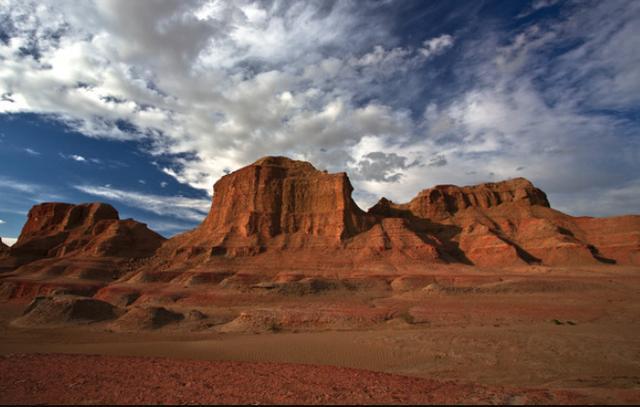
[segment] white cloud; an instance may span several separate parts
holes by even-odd
[[[105,164],[102,160],[97,158],[87,157],[77,154],[72,154],[66,155],[68,154],[59,153],[59,156],[65,159],[72,160],[77,162],[88,163],[99,164],[97,165]],[[119,163],[115,161],[109,161],[107,164],[111,166],[119,166]]]
[[[11,246],[16,243],[17,239],[18,238],[6,237],[1,237],[2,243],[7,244],[5,245]]]
[[[62,201],[66,198],[60,194],[60,190],[49,185],[28,182],[23,180],[4,176],[0,176],[0,205],[2,212],[25,216],[30,205],[37,204],[44,202]]]
[[[30,155],[35,156],[40,156],[41,154],[41,153],[30,148],[25,148],[24,151]]]
[[[4,224],[6,223],[7,222],[1,219],[0,220],[0,225],[3,224]]]
[[[447,49],[454,45],[454,38],[450,35],[444,34],[440,36],[423,41],[423,46],[420,51],[426,59],[443,53]]]
[[[210,200],[206,199],[200,199],[188,198],[177,196],[165,196],[150,194],[145,194],[129,190],[125,190],[102,186],[80,185],[73,185],[74,188],[84,193],[109,199],[136,208],[154,213],[158,215],[167,216],[190,221],[202,221],[208,212],[210,205]]]
[[[34,194],[38,192],[41,188],[39,185],[31,183],[21,181],[6,177],[0,176],[0,189],[6,189],[26,193],[30,194]]]

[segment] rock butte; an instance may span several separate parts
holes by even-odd
[[[46,292],[46,287],[69,287],[80,281],[92,280],[96,287],[130,283],[184,281],[194,278],[218,280],[225,274],[273,276],[289,272],[307,275],[402,274],[420,273],[430,265],[456,264],[480,267],[507,267],[533,265],[566,266],[609,264],[640,265],[640,216],[632,215],[607,218],[573,217],[552,209],[545,193],[523,178],[464,187],[441,185],[422,191],[408,203],[398,204],[383,198],[365,213],[351,199],[352,187],[346,173],[331,174],[316,169],[309,163],[281,157],[266,157],[223,177],[216,183],[210,212],[198,227],[167,240],[134,220],[119,220],[117,211],[109,205],[98,203],[75,205],[59,203],[46,203],[34,206],[16,244],[12,247],[0,246],[0,272],[4,272],[4,296],[17,296],[16,291],[25,290],[32,294]],[[39,287],[25,289],[25,280]]]
[[[42,282],[61,276],[64,283],[73,285],[75,281],[93,280],[97,283],[112,281],[126,271],[131,269],[137,259],[150,257],[166,239],[149,229],[143,224],[131,219],[120,220],[117,212],[111,205],[100,203],[74,205],[63,203],[44,203],[35,206],[29,211],[28,218],[16,243],[8,249],[0,259],[0,272],[14,271],[10,273],[29,280]]]

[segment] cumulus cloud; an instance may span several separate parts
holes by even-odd
[[[1,219],[0,220],[0,224],[4,224],[7,222]]]
[[[408,158],[400,156],[395,153],[386,153],[377,151],[366,154],[357,164],[357,175],[367,180],[386,182],[398,182],[402,176],[401,170],[405,170],[420,164],[417,160],[407,164]]]
[[[578,193],[597,186],[603,193],[626,184],[640,171],[636,114],[640,103],[639,48],[640,4],[632,1],[558,4],[565,10],[559,17],[507,31],[469,19],[470,28],[449,32],[437,30],[411,44],[401,42],[385,14],[366,9],[374,5],[345,2],[272,2],[164,1],[149,7],[147,2],[124,1],[76,2],[58,1],[32,2],[4,0],[0,18],[3,24],[0,46],[0,112],[34,112],[52,115],[86,136],[139,141],[147,153],[165,157],[161,170],[178,181],[211,192],[211,185],[221,176],[268,154],[282,154],[311,161],[320,168],[351,171],[362,204],[389,190],[389,182],[394,182],[391,199],[406,201],[419,190],[436,183],[470,183],[525,175],[553,194],[569,190]],[[548,0],[531,5],[536,10],[554,5]]]

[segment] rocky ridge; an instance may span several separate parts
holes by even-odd
[[[16,243],[0,256],[0,271],[5,273],[3,281],[5,296],[11,296],[25,288],[25,284],[31,287],[36,286],[36,293],[62,287],[71,289],[79,283],[83,288],[79,290],[84,293],[86,288],[112,281],[128,270],[139,260],[153,255],[165,238],[147,228],[147,226],[132,219],[120,220],[118,213],[111,205],[100,203],[92,203],[76,205],[64,203],[44,203],[35,206],[30,210],[27,220]]]
[[[552,209],[545,193],[523,178],[464,187],[441,185],[424,190],[408,203],[398,204],[383,198],[365,213],[351,198],[352,188],[346,173],[331,174],[316,169],[309,163],[281,157],[266,157],[223,177],[215,185],[210,212],[199,227],[167,240],[134,220],[120,220],[116,211],[111,205],[96,203],[79,205],[48,203],[34,206],[16,244],[4,252],[0,261],[0,270],[10,272],[3,281],[21,281],[30,276],[39,281],[65,277],[71,283],[87,279],[102,285],[136,284],[207,281],[223,284],[230,275],[260,275],[272,277],[284,272],[319,275],[421,274],[430,265],[455,264],[485,268],[496,268],[538,265],[570,267],[584,265],[640,265],[640,215],[606,218],[573,217]]]

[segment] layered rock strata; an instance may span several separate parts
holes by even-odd
[[[143,224],[131,219],[120,220],[117,212],[112,206],[102,203],[95,203],[76,205],[61,203],[44,203],[33,207],[28,214],[28,218],[16,243],[0,257],[0,272],[4,272],[1,296],[14,297],[26,293],[36,295],[49,292],[56,287],[63,287],[71,292],[79,292],[85,294],[93,291],[136,267],[136,261],[152,256],[166,239],[149,229]]]
[[[375,218],[361,210],[351,198],[352,187],[345,173],[330,174],[316,169],[309,163],[281,157],[265,157],[250,165],[223,177],[215,184],[211,210],[201,225],[192,231],[180,235],[167,242],[160,251],[160,256],[176,256],[184,259],[196,257],[207,258],[219,256],[238,257],[258,254],[270,249],[285,250],[301,250],[308,249],[319,250],[340,248],[351,238],[371,228],[375,222]]]

